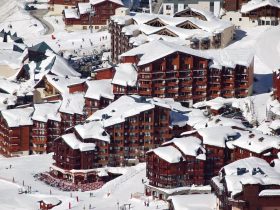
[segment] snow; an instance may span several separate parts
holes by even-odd
[[[280,9],[280,3],[276,0],[252,0],[247,3],[243,4],[241,8],[241,13],[247,13],[254,10],[259,9],[259,8],[268,6],[275,7]]]
[[[152,198],[143,196],[139,198],[131,198],[131,194],[136,193],[143,193],[144,186],[140,180],[145,177],[146,169],[145,164],[139,164],[133,167],[118,167],[114,169],[115,172],[123,174],[123,175],[105,184],[101,189],[91,192],[94,196],[90,197],[88,192],[68,192],[60,191],[56,188],[47,185],[42,182],[36,180],[33,176],[35,174],[48,171],[53,162],[51,153],[47,155],[34,155],[17,158],[0,158],[0,194],[1,192],[0,201],[1,205],[0,210],[17,209],[37,210],[40,207],[38,201],[43,200],[41,199],[52,197],[62,201],[62,203],[53,209],[56,210],[68,209],[69,201],[71,204],[73,209],[82,209],[85,205],[87,209],[91,203],[92,208],[100,210],[114,210],[118,208],[117,203],[118,201],[120,207],[130,202],[135,210],[143,210],[144,208],[148,210],[155,210],[158,204],[159,209],[168,209],[168,204],[162,201],[152,200]],[[24,180],[26,186],[32,186],[32,194],[18,194],[18,189],[23,187],[21,182]],[[150,203],[149,207],[144,207],[144,201],[147,201],[149,199]],[[11,169],[9,169],[9,164],[13,165]],[[11,183],[14,176],[15,183]],[[75,201],[78,195],[79,202]],[[51,189],[52,195],[49,194]]]
[[[134,87],[136,86],[138,74],[137,73],[137,69],[135,65],[130,63],[120,63],[122,64],[118,64],[115,68],[115,72],[116,71],[112,81],[112,84],[117,84],[117,85]]]
[[[95,139],[107,142],[110,142],[110,138],[109,134],[105,131],[101,122],[91,121],[93,122],[88,122],[82,125],[82,124],[75,126],[75,129],[79,135],[82,139]]]
[[[177,163],[184,159],[184,158],[179,150],[172,146],[166,146],[164,147],[159,147],[155,149],[148,151],[149,152],[153,152],[162,159],[170,163]]]
[[[25,108],[19,108],[4,110],[1,111],[1,113],[6,122],[9,127],[16,127],[33,125],[33,122],[31,118],[34,111],[34,108],[32,107],[29,107]]]
[[[120,55],[121,57],[130,56],[134,56],[141,55],[141,56],[137,65],[139,66],[147,64],[166,56],[176,52],[180,52],[188,54],[198,56],[196,57],[208,58],[208,56],[205,56],[204,53],[198,50],[194,50],[190,48],[185,47],[171,43],[165,42],[166,41],[154,40],[156,41],[149,42],[132,49]]]
[[[172,203],[174,207],[174,210],[211,210],[215,208],[216,206],[216,197],[212,194],[198,194],[194,195],[182,195],[170,196],[169,199]]]
[[[157,106],[163,107],[175,111],[181,111],[187,108],[182,107],[180,103],[176,102],[172,99],[169,98],[163,99],[156,98],[146,99],[143,97],[136,95],[124,95],[115,101],[110,104],[105,108],[97,111],[92,114],[86,121],[98,121],[102,122],[103,126],[108,127],[120,123],[124,122],[126,118],[137,115],[139,113],[153,109]]]
[[[227,141],[231,140],[229,138],[233,136],[237,136],[239,131],[236,130],[231,127],[229,127],[223,126],[222,129],[218,126],[219,127],[213,127],[200,129],[197,131],[199,134],[203,139],[203,144],[208,145],[216,146],[218,147],[225,148],[226,146],[226,141]]]
[[[57,121],[60,122],[61,120],[60,114],[58,111],[61,104],[61,102],[57,102],[53,103],[50,103],[34,104],[34,108],[35,110],[32,116],[32,120],[43,122],[45,122],[45,123],[49,120]]]
[[[65,18],[70,19],[80,19],[80,16],[78,14],[78,8],[67,8],[69,9],[64,9]]]
[[[20,0],[11,0],[7,1],[5,0],[1,0],[0,3],[0,15],[1,13],[0,20],[0,28],[5,30],[6,31],[12,30],[12,33],[17,32],[18,36],[23,38],[28,37],[40,37],[45,31],[45,30],[41,23],[37,20],[32,17],[31,17],[29,13],[23,9],[24,7],[24,1]],[[11,29],[9,26],[10,24],[12,27]]]
[[[66,94],[69,93],[68,85],[69,86],[76,84],[80,84],[84,82],[86,80],[75,77],[69,77],[63,76],[65,77],[59,76],[58,76],[47,74],[49,75],[45,75],[45,77],[50,84],[62,94]]]
[[[113,88],[112,84],[111,83],[111,79],[104,79],[102,80],[94,80],[86,81],[88,88],[85,94],[85,98],[95,99],[96,100],[100,100],[101,97],[106,98],[112,100],[114,99]]]
[[[280,185],[280,174],[273,168],[264,160],[259,158],[254,157],[251,157],[239,160],[238,160],[223,167],[221,170],[224,170],[225,174],[224,177],[226,181],[227,188],[229,192],[232,192],[232,197],[236,194],[243,191],[243,189],[242,185],[249,184],[272,185]],[[238,168],[245,168],[245,173],[241,175],[237,175],[237,172]],[[256,170],[256,174],[251,173]]]
[[[202,144],[201,140],[196,137],[190,136],[191,137],[175,138],[173,139],[164,143],[163,142],[163,146],[168,145],[172,143],[181,151],[185,154],[184,155],[197,157],[198,155],[198,150],[200,149],[205,152],[205,150],[202,146]]]
[[[280,196],[280,190],[274,189],[276,190],[271,189],[273,190],[262,190],[259,194],[260,197],[273,196]]]
[[[176,52],[180,52],[186,54],[208,59],[211,59],[213,64],[209,66],[212,68],[216,68],[221,69],[223,65],[224,67],[235,68],[237,64],[242,66],[249,67],[253,61],[253,51],[250,49],[231,49],[225,48],[227,49],[205,50],[203,51],[199,50],[195,50],[185,46],[181,46],[180,44],[171,43],[166,41],[160,40],[155,40],[148,43],[143,44],[138,47],[132,49],[120,55],[120,57],[133,56],[138,56],[140,57],[139,61],[137,65],[139,66],[147,64],[159,59],[167,56]]]
[[[76,114],[83,115],[84,113],[83,109],[84,109],[85,102],[84,93],[75,93],[71,94],[63,94],[62,97],[62,99],[63,97],[61,106],[59,109],[60,112],[71,114]]]
[[[0,78],[0,89],[5,92],[9,94],[15,94],[17,91],[19,87],[19,83],[5,79],[6,78]]]
[[[70,146],[73,150],[79,149],[82,152],[86,151],[90,151],[95,150],[95,144],[93,143],[86,143],[82,142],[78,139],[76,138],[75,134],[71,133],[70,134],[66,134],[61,136],[61,137],[66,144]]]
[[[80,3],[82,2],[78,3],[79,13],[82,14],[86,14],[90,12],[92,10],[91,5],[90,3]]]
[[[136,115],[144,111],[150,110],[154,108],[155,106],[151,104],[144,101],[144,102],[139,101],[139,96],[123,96],[113,102],[105,108],[101,110],[99,110],[92,114],[87,120],[90,121],[95,120],[99,120],[103,122],[104,127],[106,127],[120,123],[125,121],[125,118]],[[104,120],[104,116],[108,116],[105,118]]]
[[[232,143],[234,146],[248,150],[259,154],[262,153],[267,150],[270,149],[274,148],[278,150],[280,149],[280,141],[279,137],[265,135],[257,132],[258,131],[239,131],[239,132],[241,136],[233,142]]]

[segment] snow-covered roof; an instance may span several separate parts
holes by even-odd
[[[168,41],[160,40],[156,40],[143,44],[124,53],[120,55],[120,57],[133,56],[138,56],[140,61],[136,64],[140,66],[154,61],[176,52],[180,52],[186,54],[195,56],[211,60],[210,67],[220,69],[224,66],[225,67],[234,68],[238,65],[249,67],[253,60],[253,53],[251,49],[228,49],[206,50],[202,51],[189,48],[176,43],[172,43]]]
[[[17,97],[15,96],[10,94],[0,93],[0,111],[3,110],[7,109],[8,106],[15,105],[17,100]]]
[[[64,12],[65,18],[69,18],[69,19],[71,18],[76,19],[80,19],[80,17],[78,13],[78,8],[67,8],[69,9],[64,9]]]
[[[177,163],[184,159],[184,158],[180,151],[174,147],[172,146],[167,146],[163,147],[159,147],[155,149],[148,151],[149,152],[153,152],[162,159],[170,163]]]
[[[224,171],[223,177],[225,178],[225,182],[228,190],[230,192],[232,197],[238,193],[243,192],[243,185],[248,184],[272,185],[280,185],[280,174],[264,160],[260,158],[254,157],[250,157],[244,159],[238,160],[223,167],[220,171]]]
[[[216,198],[214,194],[193,194],[189,195],[179,195],[171,196],[167,199],[171,200],[174,208],[174,210],[211,210],[215,208],[216,206]]]
[[[57,121],[60,122],[61,120],[60,114],[58,111],[61,104],[61,102],[56,102],[54,103],[50,103],[34,104],[34,110],[35,108],[32,118],[33,120],[42,122],[46,122],[49,120]]]
[[[85,94],[85,98],[95,99],[96,100],[100,100],[101,97],[113,100],[114,99],[113,88],[112,84],[111,83],[111,79],[105,79],[101,80],[94,80],[86,81],[88,88]]]
[[[71,94],[63,94],[62,97],[63,98],[61,106],[59,109],[60,112],[71,114],[76,114],[83,115],[84,113],[83,111],[85,103],[84,93],[75,93]]]
[[[75,134],[71,133],[69,134],[65,134],[61,136],[61,137],[67,145],[68,145],[73,149],[75,150],[78,149],[81,151],[90,151],[95,150],[95,144],[93,143],[86,143],[82,142],[76,138]]]
[[[195,17],[174,17],[167,15],[158,14],[136,13],[130,16],[129,15],[123,16],[117,16],[117,15],[110,17],[114,22],[121,25],[126,25],[122,28],[122,32],[126,35],[132,36],[130,39],[130,43],[133,43],[134,46],[138,46],[140,42],[141,42],[145,42],[149,40],[148,38],[144,41],[142,36],[142,41],[140,41],[139,37],[135,39],[137,35],[148,35],[146,36],[156,35],[163,30],[167,30],[174,34],[177,37],[171,37],[175,40],[179,41],[188,39],[189,40],[195,37],[201,39],[201,38],[210,37],[225,30],[227,28],[233,27],[232,23],[219,19],[213,15],[208,14],[208,13],[204,11],[202,15],[206,17],[206,21]],[[198,27],[196,29],[185,29],[180,27],[180,23],[181,24],[188,22]],[[157,27],[150,25],[150,22],[157,20],[161,22],[163,26]],[[197,12],[201,13],[202,12],[192,8],[191,9]]]
[[[232,127],[226,126],[222,126],[224,127],[216,126],[218,127],[213,127],[205,128],[197,130],[197,131],[201,137],[202,135],[203,140],[203,144],[215,146],[223,148],[226,147],[226,142],[230,140],[230,137],[238,136],[239,130],[233,129]]]
[[[50,72],[58,76],[66,76],[66,75],[70,77],[80,77],[81,75],[81,74],[74,70],[67,62],[64,58],[58,55],[54,54],[48,57],[52,58],[52,64],[50,68]]]
[[[153,62],[154,61],[176,52],[179,52],[188,54],[204,58],[208,58],[210,57],[201,51],[192,49],[187,47],[185,47],[164,41],[160,40],[154,40],[156,41],[149,42],[132,49],[120,55],[121,57],[130,56],[139,56],[139,61],[137,65],[141,66],[142,65]]]
[[[253,60],[254,56],[254,51],[251,49],[244,48],[236,49],[232,49],[226,48],[224,49],[211,49],[206,51],[206,52],[213,61],[209,68],[212,68],[221,69],[222,67],[223,66],[231,68],[235,68],[237,64],[238,65],[248,67],[250,66]]]
[[[144,111],[146,111],[154,108],[156,106],[149,103],[145,102],[147,101],[140,102],[141,97],[133,96],[126,96],[126,95],[121,97],[117,100],[112,103],[105,108],[101,110],[99,110],[92,114],[87,120],[90,121],[94,120],[98,120],[102,121],[103,125],[106,127],[120,123],[124,122],[127,117],[133,116],[138,114]]]
[[[106,127],[120,123],[124,122],[126,118],[137,115],[142,112],[150,110],[157,106],[163,107],[171,110],[178,111],[183,111],[187,108],[182,107],[180,103],[176,102],[172,99],[169,98],[165,99],[153,98],[147,99],[143,97],[136,95],[124,95],[109,105],[105,108],[97,111],[90,116],[87,120],[90,121],[101,121],[105,128]]]
[[[240,135],[240,137],[233,142],[232,141],[232,145],[237,147],[245,149],[259,154],[271,148],[280,149],[280,141],[279,137],[266,135],[258,132],[256,131],[250,130],[252,131],[239,131]]]
[[[96,5],[100,3],[107,2],[105,1],[110,1],[111,2],[119,5],[124,6],[123,2],[120,0],[90,0],[90,4],[92,5]]]
[[[1,111],[1,114],[7,123],[9,127],[17,127],[24,126],[33,125],[32,116],[34,109],[33,107],[28,107],[26,108],[19,108],[4,110]]]
[[[259,194],[260,197],[275,196],[280,196],[280,189],[270,189],[268,190],[262,190]]]
[[[82,14],[86,14],[92,11],[91,4],[89,3],[79,2],[81,3],[78,3],[79,12],[82,16]]]
[[[180,151],[184,153],[184,155],[192,156],[197,157],[197,156],[201,158],[201,156],[198,156],[198,150],[200,150],[203,152],[205,152],[205,150],[202,146],[202,144],[201,140],[196,137],[191,136],[189,137],[175,138],[162,144],[164,147],[164,145],[168,145],[171,143],[173,143]]]
[[[55,88],[62,94],[65,94],[69,92],[68,86],[70,86],[76,84],[80,84],[84,82],[85,80],[77,77],[61,76],[49,75],[49,74],[45,76],[45,77],[50,84]]]
[[[19,88],[19,86],[20,86],[18,82],[8,80],[4,78],[0,78],[0,90],[2,90],[7,93],[10,94],[15,94]]]
[[[112,84],[115,84],[123,86],[129,86],[133,87],[136,86],[137,80],[137,76],[138,76],[136,68],[134,64],[128,63],[120,63],[122,64],[118,64],[115,68],[115,74],[112,81]]]
[[[247,13],[254,10],[259,9],[259,8],[268,6],[275,7],[280,9],[280,2],[279,2],[276,0],[252,0],[247,3],[243,4],[241,8],[241,13]]]
[[[75,126],[75,129],[82,139],[96,139],[101,140],[106,142],[110,142],[110,137],[108,133],[105,130],[102,124],[102,122],[96,121],[91,121],[93,122],[88,122],[84,124],[82,124]]]

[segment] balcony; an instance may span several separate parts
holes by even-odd
[[[179,84],[181,86],[191,86],[192,84],[192,80],[181,80]]]
[[[176,82],[172,81],[173,82],[169,81],[171,82],[166,82],[166,86],[171,87],[177,86],[179,82],[180,81],[174,81]]]
[[[178,88],[175,88],[171,89],[166,89],[166,92],[169,93],[178,93]]]
[[[220,85],[218,86],[211,86],[209,87],[209,91],[220,91],[221,90],[221,86]]]
[[[153,85],[151,86],[158,88],[165,87],[165,83],[163,82],[159,82],[161,83],[153,83]]]
[[[46,144],[47,143],[47,139],[42,140],[44,141],[36,139],[32,139],[32,143],[35,144]]]
[[[234,93],[233,92],[231,93],[222,93],[222,97],[226,98],[230,98],[234,97]]]
[[[46,152],[46,147],[31,147],[31,150],[35,152]]]
[[[200,85],[205,85],[207,81],[207,79],[205,78],[201,80],[193,79],[195,80],[193,80],[195,84]]]
[[[140,90],[139,93],[141,95],[145,95],[150,96],[152,94],[152,90]]]
[[[154,90],[154,94],[161,95],[165,94],[165,90],[163,89],[159,90]]]

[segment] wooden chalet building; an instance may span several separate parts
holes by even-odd
[[[233,40],[234,27],[231,23],[223,21],[215,17],[212,13],[208,13],[204,11],[195,10],[191,8],[188,8],[176,14],[172,17],[167,15],[161,15],[141,13],[137,13],[131,17],[128,12],[122,8],[118,8],[116,12],[117,14],[111,17],[109,25],[109,31],[111,34],[111,57],[113,62],[119,62],[119,56],[131,49],[153,40],[165,40],[170,42],[181,43],[181,45],[185,45],[195,49],[200,49],[202,50],[224,48]],[[204,28],[204,24],[208,24],[208,29]]]
[[[33,123],[31,117],[34,110],[31,106],[26,108],[19,108],[6,110],[2,110],[0,114],[0,153],[5,156],[10,157],[26,155],[30,155],[31,132]]]
[[[253,56],[247,51],[236,52],[229,50],[211,51],[211,57],[206,53],[163,41],[154,41],[142,45],[131,50],[121,55],[121,64],[116,68],[116,72],[112,82],[114,86],[114,95],[133,94],[138,94],[147,97],[173,98],[186,106],[190,106],[194,103],[219,97],[230,98],[235,97],[239,98],[246,97],[252,93],[253,75]],[[230,60],[235,53],[239,53],[238,60]],[[228,62],[225,60],[222,55],[227,55],[229,58]]]
[[[265,160],[269,163],[273,160],[278,158],[278,155],[277,155],[280,151],[280,141],[279,137],[266,135],[257,133],[257,132],[246,130],[242,131],[240,131],[241,136],[233,142],[231,143],[234,147],[232,154],[232,161],[233,161],[253,156],[254,157],[256,157],[261,158]]]
[[[158,100],[152,99],[147,99],[137,96],[123,96],[105,108],[94,112],[92,116],[87,119],[87,123],[76,126],[68,131],[74,137],[79,141],[83,143],[91,143],[95,144],[95,159],[88,163],[87,169],[92,169],[106,165],[113,166],[118,166],[129,165],[145,161],[145,153],[151,149],[155,148],[172,138],[172,134],[170,126],[170,114],[173,110],[173,106],[176,106],[177,111],[180,105],[172,100],[162,99]],[[64,162],[69,158],[76,158],[74,154],[62,152],[58,147],[64,147],[63,151],[69,151],[69,145],[64,143],[60,139],[55,141],[54,158],[56,167],[64,168],[63,163],[61,166],[61,161]],[[68,165],[66,170],[71,170],[73,166]],[[60,169],[54,168],[55,173],[59,173]],[[76,159],[76,164],[80,166],[82,164]],[[185,111],[185,107],[181,107],[181,111]],[[81,157],[78,155],[78,159]]]
[[[96,147],[94,143],[90,143],[82,142],[78,139],[74,133],[68,133],[70,134],[65,134],[60,137],[54,141],[54,155],[53,157],[56,162],[52,167],[53,171],[52,170],[53,175],[57,177],[77,184],[79,182],[83,183],[92,182],[96,181],[96,172],[94,171],[82,172],[89,169],[93,169],[97,161],[97,158],[95,148]]]
[[[61,136],[61,119],[59,111],[58,111],[61,104],[60,102],[53,102],[55,103],[50,103],[34,104],[34,110],[35,110],[32,117],[33,122],[32,131],[32,145],[31,150],[32,154],[39,154],[48,153],[53,151],[52,144],[53,146],[53,141],[60,136]]]
[[[258,24],[256,25],[272,25],[274,26],[279,25],[280,17],[280,2],[276,0],[266,0],[262,1],[254,0],[249,1],[249,2],[242,5],[241,10],[242,17],[248,17],[251,22],[256,23]]]
[[[145,195],[152,196],[161,199],[168,199],[163,197],[164,195],[159,192],[156,188],[165,188],[169,189],[188,186],[197,185],[204,185],[204,163],[206,159],[205,150],[202,146],[201,140],[195,137],[188,137],[186,138],[176,138],[169,141],[157,148],[147,152],[146,157],[147,161],[147,171],[146,175],[149,180],[149,185],[145,185]]]
[[[87,29],[88,26],[92,24],[95,30],[105,26],[108,25],[108,21],[110,18],[110,16],[114,15],[117,8],[122,7],[124,6],[121,0],[116,1],[112,0],[99,0],[97,1],[91,1],[88,3],[77,3],[76,8],[68,8],[63,10],[63,17],[66,27],[78,26],[82,26],[84,28],[82,29]],[[93,12],[93,15],[91,15],[91,12]]]
[[[223,167],[220,172],[220,175],[215,177],[211,180],[211,185],[217,197],[217,208],[221,210],[245,210],[268,209],[280,209],[280,178],[279,169],[277,170],[269,165],[265,160],[259,158],[253,157],[249,157],[251,158],[241,159]]]
[[[101,80],[94,80],[86,81],[85,85],[86,91],[84,98],[85,96],[85,113],[87,117],[91,116],[94,112],[100,109],[102,109],[106,107],[114,100],[113,87],[111,83],[111,79],[103,79]]]

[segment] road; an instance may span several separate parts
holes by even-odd
[[[44,15],[48,13],[48,10],[46,9],[40,9],[36,10],[30,11],[30,14],[36,19],[41,22],[44,27],[45,27],[46,31],[44,35],[48,35],[53,33],[54,31],[54,29],[52,25],[44,19],[43,20]]]

